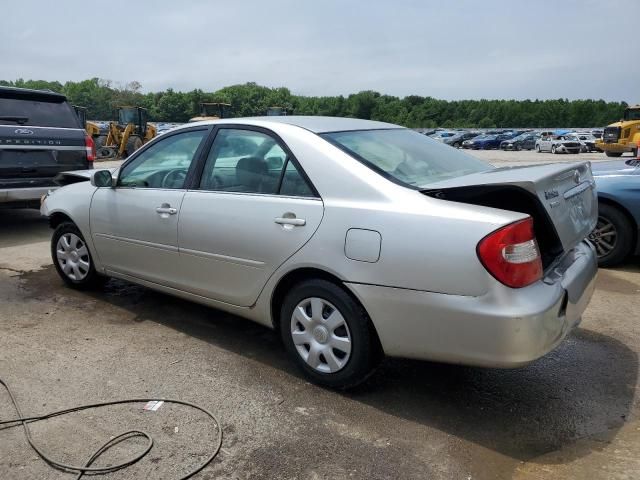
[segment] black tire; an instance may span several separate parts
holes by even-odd
[[[309,279],[294,286],[285,297],[280,312],[280,333],[287,352],[308,379],[315,383],[326,387],[338,389],[347,389],[355,386],[365,381],[374,371],[382,356],[380,347],[372,324],[365,310],[342,288],[331,282],[320,279]],[[346,322],[351,340],[351,352],[346,364],[340,369],[333,373],[322,373],[308,365],[298,352],[294,344],[291,331],[292,316],[296,307],[306,299],[317,297],[334,305]]]
[[[516,152],[517,151],[521,151],[522,148],[521,147],[518,143],[515,147]]]
[[[136,135],[132,135],[128,140],[126,146],[125,155],[122,156],[127,157],[128,157],[141,147],[142,147],[143,143],[142,139],[138,136]]]
[[[107,278],[97,273],[95,269],[93,259],[84,239],[83,235],[75,224],[71,222],[63,222],[56,227],[53,234],[51,242],[51,250],[52,260],[57,272],[64,282],[69,286],[76,289],[83,290],[95,288],[102,286]],[[89,266],[85,276],[79,279],[71,278],[63,269],[61,265],[62,260],[58,260],[58,252],[57,248],[59,239],[68,234],[74,235],[80,239],[86,248],[86,255],[80,258],[87,262]]]
[[[638,156],[638,150],[637,148],[632,150],[632,157],[633,157],[637,158]]]
[[[541,153],[541,150],[540,145],[535,145],[535,149],[537,153]]]
[[[552,154],[556,154],[557,152],[556,146],[554,145],[552,145],[551,148],[551,152]]]
[[[605,155],[608,157],[616,157],[614,158],[620,157],[622,156],[622,152],[619,152],[605,151]]]
[[[621,263],[632,253],[633,245],[633,228],[631,223],[625,214],[618,208],[605,203],[599,203],[599,216],[612,224],[616,231],[617,237],[613,249],[604,256],[598,255],[598,263],[600,267],[611,267]]]

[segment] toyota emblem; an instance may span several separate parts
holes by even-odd
[[[33,131],[29,129],[19,128],[14,131],[15,134],[26,135],[33,135],[34,132]]]

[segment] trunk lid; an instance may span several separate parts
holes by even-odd
[[[564,251],[568,251],[588,236],[597,223],[597,195],[589,161],[569,164],[552,164],[518,167],[504,167],[464,176],[427,185],[422,190],[425,194],[439,198],[481,204],[507,210],[521,211],[534,216],[534,222],[551,224]],[[537,206],[519,208],[528,202],[514,200],[512,206],[509,195],[505,193],[500,199],[500,188],[505,192],[515,189],[525,190],[535,198]],[[479,199],[489,197],[493,200],[473,202],[474,198]]]

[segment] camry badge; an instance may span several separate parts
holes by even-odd
[[[33,135],[34,132],[33,131],[29,129],[19,128],[14,131],[15,134],[26,135]]]

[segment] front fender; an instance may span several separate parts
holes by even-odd
[[[82,234],[93,259],[95,268],[99,273],[104,270],[97,251],[93,243],[90,228],[90,207],[93,196],[97,188],[91,185],[90,182],[84,181],[62,187],[48,194],[42,203],[40,211],[42,215],[51,218],[57,214],[67,216],[78,228]]]

